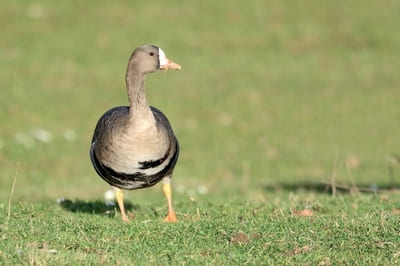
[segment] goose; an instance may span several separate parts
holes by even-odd
[[[166,198],[168,206],[168,213],[164,221],[169,222],[176,222],[177,220],[172,204],[171,178],[179,153],[179,145],[177,139],[167,118],[160,110],[149,105],[145,94],[144,75],[161,70],[176,70],[181,69],[180,65],[168,59],[162,49],[153,45],[144,45],[135,49],[129,59],[125,76],[127,92],[129,100],[129,106],[121,106],[115,107],[105,112],[98,121],[93,134],[90,150],[90,157],[94,168],[98,175],[113,187],[123,222],[130,222],[124,207],[123,190],[132,190],[150,187],[162,181],[163,185],[163,192]]]

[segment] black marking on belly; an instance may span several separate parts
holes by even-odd
[[[167,158],[170,152],[171,148],[170,146],[167,151],[163,157],[159,159],[155,160],[152,160],[139,162],[139,165],[142,165],[138,168],[141,169],[145,169],[154,168],[162,164]]]
[[[105,165],[99,161],[94,151],[95,143],[92,143],[90,151],[90,157],[93,165],[97,173],[108,183],[113,186],[118,187],[122,189],[138,189],[152,186],[158,183],[161,179],[170,174],[171,174],[177,161],[179,154],[179,146],[176,141],[176,148],[174,153],[170,159],[168,164],[162,169],[156,173],[152,174],[147,174],[139,171],[135,173],[131,174],[117,172],[111,168]]]

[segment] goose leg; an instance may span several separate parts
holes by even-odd
[[[128,216],[126,215],[124,205],[123,195],[123,191],[120,189],[116,187],[113,187],[115,194],[117,202],[121,212],[122,220],[125,222],[129,222]]]
[[[171,182],[171,178],[169,177],[165,177],[163,180],[163,191],[165,196],[167,200],[168,206],[168,213],[165,219],[164,218],[164,222],[177,222],[176,214],[175,213],[172,206],[172,197]]]

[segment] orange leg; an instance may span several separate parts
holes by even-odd
[[[176,214],[175,213],[172,206],[172,192],[170,182],[165,182],[163,185],[163,191],[165,196],[167,200],[168,206],[168,213],[165,219],[163,220],[166,222],[177,222]]]
[[[114,187],[113,186],[117,202],[121,212],[122,220],[125,222],[129,222],[128,216],[126,215],[124,205],[123,195],[123,191],[121,189]]]

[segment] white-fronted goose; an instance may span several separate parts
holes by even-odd
[[[145,75],[159,70],[180,69],[180,65],[166,58],[165,54],[160,48],[150,45],[144,45],[134,50],[128,62],[126,73],[126,84],[129,100],[129,106],[123,106],[115,107],[107,111],[98,121],[93,135],[90,152],[91,161],[97,173],[114,188],[116,199],[120,208],[123,221],[129,221],[125,212],[122,189],[132,190],[149,187],[163,180],[163,191],[166,197],[168,205],[168,214],[164,220],[168,222],[177,222],[176,216],[172,206],[171,197],[171,176],[179,155],[179,145],[168,120],[162,112],[147,103],[144,86]]]

